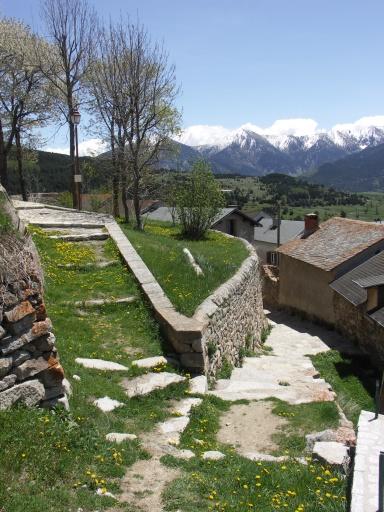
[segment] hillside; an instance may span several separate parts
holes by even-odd
[[[331,163],[326,163],[320,166],[315,174],[309,180],[315,183],[319,183],[345,190],[353,191],[357,192],[362,191],[378,191],[383,189],[384,185],[384,143],[374,147],[369,147],[359,152],[348,156]]]

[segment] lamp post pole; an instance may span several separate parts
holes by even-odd
[[[74,126],[75,138],[75,171],[74,178],[75,200],[75,205],[78,210],[82,210],[82,197],[81,195],[82,179],[79,161],[78,142],[78,124],[79,126],[81,116],[78,110],[74,109],[71,115],[71,120]]]

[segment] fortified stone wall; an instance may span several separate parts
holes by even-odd
[[[214,378],[225,361],[234,367],[239,365],[246,350],[254,350],[260,346],[262,332],[268,325],[263,311],[262,284],[261,271],[258,258],[251,245],[247,244],[250,254],[236,274],[200,305],[193,317],[205,324],[202,331],[202,345],[205,364],[205,370],[208,377]]]
[[[334,293],[335,324],[335,328],[355,342],[370,359],[375,366],[384,369],[384,329],[372,319],[366,315],[364,310],[361,306],[357,307],[352,304],[337,293]]]
[[[24,234],[18,218],[4,190],[0,186],[0,212],[9,218],[14,229],[0,230],[0,410],[5,409],[20,401],[29,406],[37,405],[48,406],[54,405],[58,400],[65,401],[65,390],[63,385],[64,373],[59,361],[51,322],[47,316],[43,296],[43,282],[39,259],[31,238]]]

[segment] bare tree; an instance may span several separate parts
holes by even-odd
[[[83,98],[82,82],[88,70],[93,57],[98,22],[96,13],[86,0],[42,0],[42,10],[50,41],[54,48],[54,51],[44,55],[39,55],[42,69],[47,70],[46,75],[59,93],[61,101],[59,105],[63,116],[69,128],[70,153],[72,172],[73,207],[77,207],[74,185],[75,165],[75,134],[74,125],[71,119],[71,115],[74,109],[79,107]]]
[[[174,66],[169,64],[169,58],[163,47],[153,42],[145,28],[139,24],[128,24],[126,29],[121,23],[117,29],[124,41],[124,66],[119,63],[123,88],[129,101],[129,121],[128,126],[124,126],[124,134],[127,140],[127,155],[128,173],[132,182],[132,194],[137,228],[142,230],[142,225],[140,213],[140,199],[147,175],[152,166],[158,161],[162,153],[170,149],[170,137],[179,131],[180,115],[174,105],[175,100],[179,90],[176,83],[175,70]]]
[[[43,40],[32,33],[29,27],[18,21],[3,18],[0,22],[0,60],[1,64],[0,77],[0,180],[4,187],[8,188],[8,180],[7,159],[14,143],[16,143],[20,185],[23,199],[27,200],[22,162],[22,142],[23,134],[28,134],[32,129],[44,125],[53,114],[51,96],[47,82],[39,66],[37,66],[34,57],[36,49],[46,49],[46,44]]]

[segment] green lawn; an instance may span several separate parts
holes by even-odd
[[[375,396],[375,383],[376,373],[372,366],[366,359],[359,357],[350,357],[333,350],[310,357],[314,365],[324,379],[329,383],[337,394],[337,400],[346,415],[356,426],[362,409],[370,411],[374,411],[375,405],[374,394]]]
[[[243,243],[237,239],[229,238],[219,233],[211,231],[205,240],[199,241],[192,241],[180,240],[179,229],[166,223],[147,223],[144,232],[138,232],[128,225],[121,224],[122,228],[131,242],[162,287],[167,295],[178,311],[188,316],[192,316],[197,306],[217,288],[234,274],[249,253]],[[182,251],[185,247],[189,249],[197,262],[202,268],[204,275],[199,277],[188,263]]]
[[[188,461],[180,461],[168,456],[162,459],[165,464],[183,469],[182,476],[170,484],[163,494],[167,510],[174,511],[179,509],[185,512],[221,511],[242,512],[246,510],[253,510],[263,512],[276,512],[281,509],[295,512],[341,512],[346,510],[346,478],[336,470],[308,459],[307,466],[298,462],[292,456],[304,453],[296,446],[291,450],[284,449],[284,453],[292,457],[283,463],[253,462],[237,454],[232,447],[218,443],[216,439],[216,433],[219,427],[220,414],[228,409],[232,405],[214,397],[206,397],[201,405],[193,410],[190,424],[182,435],[181,446],[192,450],[199,456]],[[289,427],[294,427],[304,418],[304,430],[300,427],[303,440],[306,430],[315,431],[320,427],[334,426],[336,405],[310,404],[292,406],[276,401],[275,414],[283,414],[289,422]],[[226,454],[226,458],[218,461],[205,461],[200,458],[201,453],[207,450],[219,450]]]
[[[68,270],[58,269],[57,263],[91,263],[96,257],[91,245],[76,244],[50,240],[37,233],[34,237],[38,247],[45,271],[46,302],[49,315],[53,322],[60,358],[73,389],[70,413],[20,407],[0,413],[0,509],[9,512],[60,512],[77,511],[80,506],[85,511],[101,510],[115,504],[114,499],[95,495],[95,488],[104,488],[113,493],[118,493],[120,481],[127,467],[140,458],[147,457],[136,441],[116,445],[106,442],[105,435],[109,432],[131,432],[137,434],[152,429],[155,424],[170,416],[167,408],[170,400],[185,395],[186,384],[175,385],[146,397],[128,399],[119,383],[121,378],[129,376],[130,372],[108,372],[86,369],[75,363],[75,357],[94,357],[115,361],[127,365],[135,358],[161,354],[163,342],[156,324],[142,298],[133,276],[120,264],[106,269]],[[135,295],[139,300],[132,304],[110,305],[89,310],[86,317],[73,306],[64,305],[63,302],[86,298]],[[125,402],[125,406],[107,414],[103,413],[92,404],[92,400],[106,396]],[[105,248],[105,257],[110,258],[115,250],[109,241]],[[80,375],[81,381],[72,380],[72,374]]]

